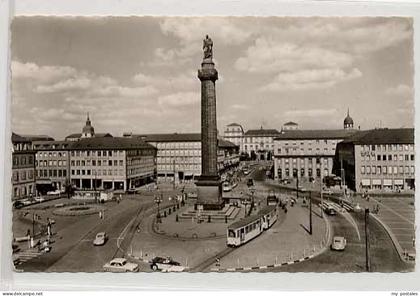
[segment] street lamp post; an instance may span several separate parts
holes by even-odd
[[[255,208],[254,207],[254,194],[256,190],[254,187],[252,187],[249,189],[251,193],[251,209]]]
[[[310,227],[309,232],[311,236],[312,234],[312,200],[311,191],[309,191],[309,229]]]
[[[162,222],[159,220],[161,219],[160,214],[160,204],[163,200],[163,197],[158,195],[156,195],[154,199],[154,201],[157,205],[157,214],[156,219],[157,217],[157,223],[158,223]]]
[[[365,253],[366,267],[366,271],[369,272],[370,272],[371,268],[370,259],[370,248],[369,229],[369,208],[365,209]]]
[[[321,207],[320,208],[321,212],[320,215],[321,213],[321,218],[323,218],[323,207],[322,209],[323,203],[323,185],[322,178],[320,178],[320,200],[321,204],[320,202]]]
[[[35,213],[33,213],[32,218],[32,237],[36,236],[35,235]]]

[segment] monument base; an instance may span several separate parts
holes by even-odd
[[[197,202],[194,207],[196,210],[200,209],[205,211],[220,210],[224,207],[224,202],[222,198],[222,185],[219,176],[201,176],[196,183],[198,196]]]

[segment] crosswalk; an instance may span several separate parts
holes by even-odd
[[[23,251],[13,254],[13,261],[15,265],[18,265],[22,263],[38,257],[43,254],[42,253],[42,252],[35,249],[30,249]]]

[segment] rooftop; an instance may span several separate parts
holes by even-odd
[[[65,137],[65,139],[70,138],[81,138],[82,134],[83,133],[75,133],[71,134]],[[109,133],[96,133],[95,132],[94,137],[111,137],[113,136]]]
[[[12,138],[11,136],[12,142],[13,143],[28,143],[32,142],[28,139],[22,136],[12,132]]]
[[[71,142],[65,141],[34,141],[33,143],[32,141],[33,149],[36,150],[67,150],[71,144]]]
[[[20,135],[25,138],[26,138],[31,141],[54,141],[54,138],[51,137],[47,135]]]
[[[142,134],[132,135],[132,137],[136,138],[140,138],[145,141],[148,142],[201,142],[201,133],[173,133],[169,134]]]
[[[285,122],[284,126],[298,126],[298,124],[294,122],[290,121],[286,123]]]
[[[343,143],[351,143],[360,145],[367,144],[414,144],[414,128],[402,128],[394,129],[382,128],[380,129],[376,129],[364,131],[357,133],[343,141]]]
[[[291,130],[283,131],[279,136],[274,139],[277,140],[289,140],[308,139],[306,140],[313,139],[344,139],[360,131],[358,130],[343,130],[345,129],[330,130],[324,129],[326,130]]]
[[[275,136],[280,134],[280,132],[278,130],[274,129],[265,129],[261,128],[259,129],[249,130],[244,134],[247,136]]]
[[[156,148],[140,139],[136,138],[109,137],[93,137],[91,138],[83,138],[76,142],[72,142],[69,146],[69,150],[121,150],[144,149],[156,149]]]
[[[236,123],[231,123],[226,126],[242,126],[240,124]]]
[[[131,136],[135,138],[139,138],[146,142],[201,142],[201,133],[173,133],[171,134],[154,134],[134,135]],[[224,148],[229,148],[238,147],[233,143],[229,141],[219,138],[218,141],[218,146]]]

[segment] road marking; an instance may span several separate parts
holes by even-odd
[[[398,213],[386,205],[382,203],[381,203],[374,198],[372,198],[372,200],[386,208],[394,214],[399,217],[403,220],[406,221],[411,224],[413,225],[415,224],[404,217],[402,216]]]

